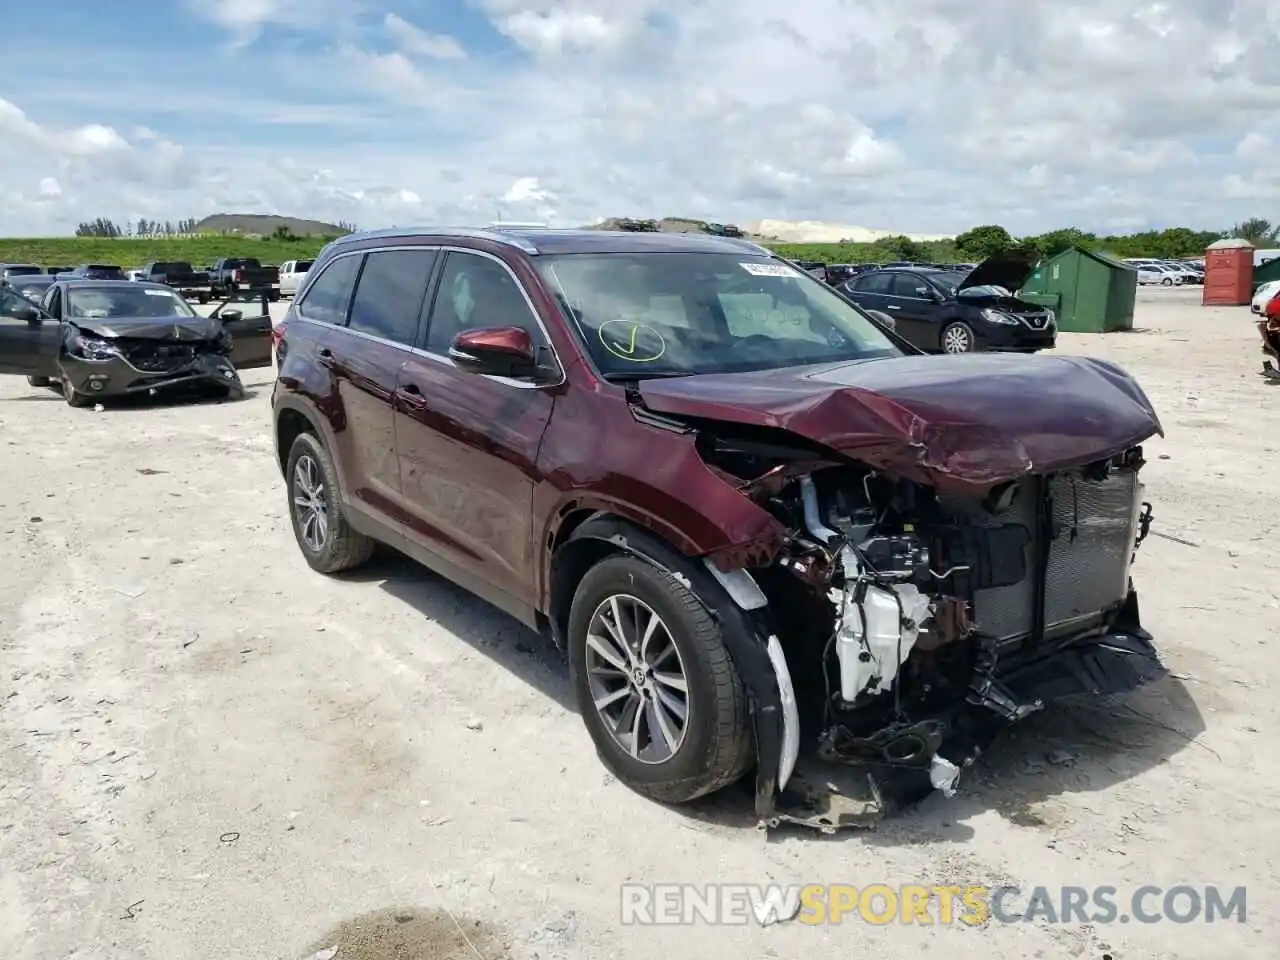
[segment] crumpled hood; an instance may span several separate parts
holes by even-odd
[[[212,340],[218,337],[222,329],[221,321],[214,318],[196,316],[191,317],[137,318],[132,317],[84,318],[76,318],[70,322],[83,331],[99,337],[110,339],[123,337],[145,339],[184,341]]]
[[[915,356],[734,374],[717,374],[640,381],[639,392],[645,406],[660,413],[700,420],[717,420],[786,430],[898,477],[942,488],[982,489],[1029,474],[1051,472],[1113,456],[1163,431],[1152,405],[1136,381],[1117,365],[1091,357],[990,354]]]

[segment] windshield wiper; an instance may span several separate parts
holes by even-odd
[[[608,373],[602,374],[602,378],[608,382],[632,382],[644,380],[693,376],[695,374],[691,372],[667,371],[657,371],[643,374],[633,373]]]

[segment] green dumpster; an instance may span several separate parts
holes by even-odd
[[[1127,264],[1110,256],[1079,247],[1071,247],[1041,262],[1018,294],[1021,298],[1055,309],[1059,330],[1071,332],[1109,332],[1132,329],[1137,287],[1137,272]]]

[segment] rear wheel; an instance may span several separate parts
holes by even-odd
[[[680,803],[711,793],[737,780],[750,768],[754,755],[746,693],[723,640],[721,626],[683,583],[649,563],[630,556],[613,556],[592,567],[578,586],[570,613],[568,644],[577,701],[587,729],[605,766],[632,789],[661,802]]]
[[[209,303],[211,296],[208,292],[201,292],[197,294],[198,302],[203,305]]]
[[[293,441],[286,467],[286,483],[292,524],[297,542],[308,564],[317,571],[329,574],[355,568],[369,559],[375,548],[374,541],[351,527],[345,518],[337,473],[328,452],[318,438],[309,433],[302,433]]]
[[[951,354],[960,354],[974,351],[975,340],[973,332],[967,324],[957,321],[946,326],[941,333],[941,347],[944,353]]]

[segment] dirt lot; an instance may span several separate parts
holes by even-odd
[[[803,832],[767,840],[753,829],[746,800],[732,795],[681,813],[642,800],[606,776],[570,703],[564,669],[533,634],[455,588],[393,557],[356,577],[330,580],[309,573],[292,541],[269,435],[269,370],[245,375],[255,395],[243,403],[77,410],[13,377],[0,381],[0,532],[0,954],[7,958],[290,958],[342,943],[336,960],[473,957],[757,957],[1174,958],[1279,956],[1280,924],[1268,906],[1280,866],[1280,774],[1266,759],[1276,748],[1280,565],[1275,553],[1280,394],[1260,379],[1257,337],[1245,309],[1201,309],[1194,290],[1142,292],[1136,332],[1102,337],[1064,334],[1061,349],[1115,358],[1140,377],[1164,419],[1169,438],[1150,442],[1145,476],[1159,534],[1142,546],[1137,573],[1145,618],[1177,676],[1118,703],[1041,714],[1001,742],[950,801],[935,795],[916,811],[875,831],[827,840]],[[1247,923],[892,925],[638,928],[620,925],[620,882],[1112,885],[1124,893],[1144,884],[1249,887]]]

